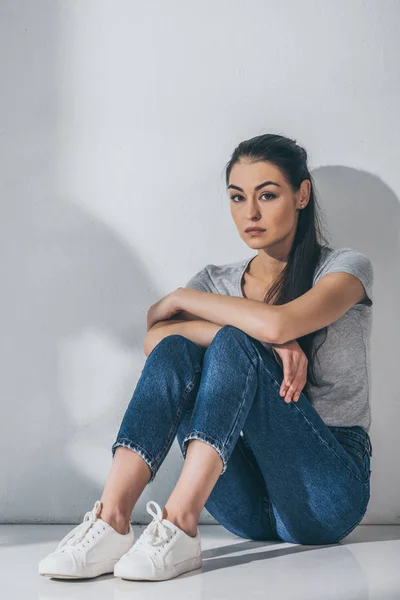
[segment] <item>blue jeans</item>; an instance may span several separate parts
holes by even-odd
[[[286,403],[279,393],[284,370],[272,354],[259,341],[234,326],[226,325],[217,332],[207,349],[178,334],[167,336],[156,345],[148,356],[122,421],[112,452],[120,445],[130,448],[141,456],[149,466],[151,473],[148,483],[152,482],[176,436],[184,458],[189,439],[199,439],[211,445],[222,458],[222,471],[205,505],[208,512],[226,529],[243,538],[255,540],[278,540],[300,544],[331,544],[340,541],[358,525],[366,511],[370,496],[370,459],[372,448],[368,433],[360,427],[327,426],[303,392],[297,402]]]

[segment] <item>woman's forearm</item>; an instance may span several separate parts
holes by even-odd
[[[192,288],[178,288],[173,294],[173,302],[177,311],[187,311],[210,322],[214,322],[220,326],[229,325],[235,326],[251,336],[263,342],[273,343],[280,342],[280,335],[283,309],[281,305],[271,305],[264,302],[246,298],[200,291]]]
[[[170,319],[172,320],[161,321],[155,324],[147,333],[144,340],[144,352],[147,357],[155,346],[165,337],[175,334],[179,334],[191,340],[202,347],[207,348],[210,344],[216,334],[223,326],[204,320],[180,320]]]
[[[171,320],[186,321],[200,320],[204,321],[207,320],[199,316],[197,316],[185,310],[180,310],[179,312],[174,315],[168,320],[167,321]]]

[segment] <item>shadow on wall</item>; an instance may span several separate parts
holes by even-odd
[[[372,421],[370,432],[373,448],[371,484],[371,500],[362,524],[400,524],[400,472],[397,459],[397,424],[400,419],[400,399],[393,375],[398,372],[398,343],[400,332],[400,320],[398,314],[398,301],[400,290],[400,203],[394,192],[378,177],[363,171],[340,166],[316,168],[313,173],[317,185],[320,203],[324,210],[334,246],[349,246],[367,254],[372,262],[374,270],[374,301],[371,346],[371,399]]]

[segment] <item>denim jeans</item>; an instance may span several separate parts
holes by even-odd
[[[117,446],[126,446],[139,454],[149,466],[151,473],[148,483],[152,481],[176,437],[184,459],[189,439],[199,439],[211,445],[221,457],[221,473],[204,506],[217,522],[236,535],[251,540],[276,540],[300,544],[330,544],[339,542],[358,525],[365,514],[370,496],[370,462],[372,447],[368,433],[359,426],[327,426],[302,391],[297,402],[286,403],[279,393],[283,377],[283,368],[261,342],[232,325],[226,325],[219,330],[208,347],[204,348],[179,334],[168,335],[156,345],[148,356],[122,421],[112,452],[113,457]]]

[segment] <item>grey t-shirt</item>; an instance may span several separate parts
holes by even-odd
[[[373,269],[370,259],[364,254],[349,247],[337,248],[323,245],[319,262],[314,272],[313,286],[326,274],[332,272],[346,272],[355,275],[362,283],[368,297],[363,301],[354,305],[341,317],[327,327],[326,339],[319,348],[325,336],[325,331],[318,331],[313,340],[313,349],[318,348],[313,363],[316,385],[308,381],[303,391],[326,424],[332,426],[351,426],[358,425],[368,432],[371,424],[370,395],[371,384],[370,363],[370,340],[372,324],[372,299]],[[243,297],[241,286],[242,277],[248,264],[257,254],[253,255],[248,258],[235,262],[222,265],[208,264],[191,278],[185,286],[202,291],[219,294]],[[280,364],[281,360],[270,343],[262,342]]]

